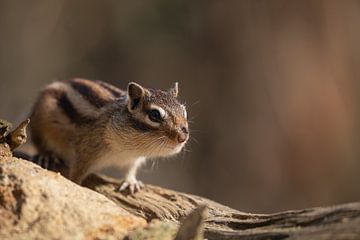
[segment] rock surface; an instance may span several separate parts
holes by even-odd
[[[131,215],[101,194],[75,184],[56,173],[44,170],[37,166],[29,162],[11,157],[1,158],[0,167],[0,239],[123,239],[132,229],[147,226],[145,219]]]

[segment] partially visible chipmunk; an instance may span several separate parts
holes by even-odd
[[[132,194],[144,185],[136,179],[137,170],[148,158],[168,156],[181,152],[189,137],[186,107],[177,100],[178,92],[178,83],[168,91],[155,90],[145,88],[136,83],[129,83],[126,92],[102,81],[93,81],[82,79],[74,79],[69,81],[54,82],[46,87],[41,93],[33,109],[30,126],[33,141],[41,156],[54,156],[63,161],[69,170],[63,174],[73,181],[80,184],[88,174],[109,166],[115,165],[126,170],[125,180],[120,187],[120,192],[128,188]],[[41,164],[48,166],[50,163]]]

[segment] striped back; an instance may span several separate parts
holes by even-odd
[[[47,96],[56,99],[57,105],[71,122],[75,123],[77,125],[81,125],[84,123],[89,123],[96,120],[102,108],[110,102],[116,99],[123,98],[125,101],[127,96],[125,91],[119,89],[107,83],[98,80],[94,81],[76,78],[68,81],[55,82],[47,86],[43,92],[43,97]]]

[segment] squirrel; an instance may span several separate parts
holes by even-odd
[[[46,168],[51,165],[48,161],[56,161],[50,159],[60,159],[66,166],[67,171],[61,172],[69,179],[79,184],[92,172],[111,166],[116,166],[126,171],[125,179],[117,190],[122,191],[129,189],[132,194],[142,188],[144,184],[136,178],[137,169],[149,158],[166,157],[179,153],[183,148],[189,138],[189,132],[186,107],[178,101],[178,83],[168,91],[156,90],[144,87],[134,82],[129,83],[126,91],[120,89],[103,81],[95,81],[77,78],[66,81],[57,81],[50,84],[42,90],[34,106],[30,117],[31,121],[30,129],[33,142],[40,156],[46,156],[40,158],[40,165]]]

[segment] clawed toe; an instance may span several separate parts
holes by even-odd
[[[138,191],[140,191],[140,189],[144,187],[144,185],[141,181],[135,180],[131,181],[127,180],[125,180],[121,185],[118,190],[120,192],[122,192],[126,190],[127,189],[129,189],[130,193],[133,194]]]

